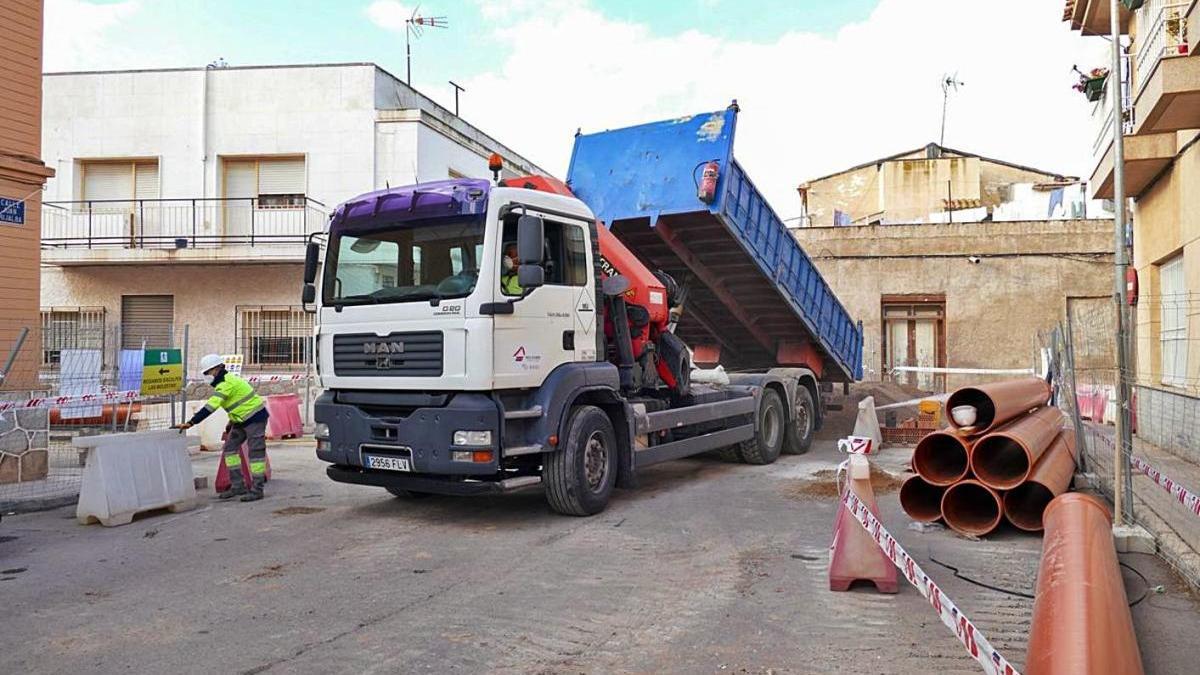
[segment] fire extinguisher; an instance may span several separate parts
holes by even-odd
[[[1137,270],[1131,266],[1126,268],[1126,286],[1127,304],[1130,306],[1136,306],[1138,302],[1139,291],[1138,286],[1138,277]]]
[[[705,163],[698,185],[698,197],[703,203],[710,204],[715,200],[717,184],[719,175],[719,163],[715,160]]]

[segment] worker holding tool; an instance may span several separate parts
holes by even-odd
[[[230,488],[220,493],[217,498],[225,500],[240,496],[243,503],[262,499],[266,467],[266,428],[269,415],[264,402],[247,381],[227,371],[223,358],[216,354],[209,354],[200,359],[200,370],[206,378],[210,378],[214,393],[207,401],[205,407],[197,411],[190,420],[175,427],[183,431],[201,423],[220,407],[226,411],[229,421],[221,459],[227,468],[231,482]],[[240,447],[247,442],[252,486],[248,491],[245,486]]]
[[[502,292],[506,295],[522,295],[523,291],[519,283],[518,277],[519,261],[516,243],[509,243],[504,250],[504,255],[502,259],[502,267],[501,282]]]

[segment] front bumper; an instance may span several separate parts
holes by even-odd
[[[399,404],[413,399],[397,393],[395,400],[399,405],[389,406],[387,400],[374,400],[369,408],[340,401],[335,392],[327,391],[320,396],[314,406],[314,420],[329,426],[329,444],[327,449],[317,451],[317,458],[346,469],[364,469],[363,454],[396,455],[409,458],[413,475],[495,477],[499,474],[500,411],[494,400],[483,394],[459,393],[446,396],[444,406],[406,407]],[[460,430],[491,431],[493,442],[492,446],[453,446],[453,433]],[[452,460],[452,450],[492,450],[491,462],[457,462]],[[369,470],[363,475],[393,475],[399,472]]]
[[[349,467],[335,465],[327,468],[327,475],[333,480],[338,482],[378,487],[408,490],[415,492],[460,496],[500,494],[540,485],[540,479],[536,477],[523,477],[500,480],[481,480],[455,479]]]

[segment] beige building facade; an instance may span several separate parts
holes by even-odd
[[[1132,201],[1132,263],[1137,272],[1139,298],[1134,317],[1135,379],[1139,385],[1195,396],[1200,395],[1200,55],[1200,1],[1149,0],[1133,12],[1121,10],[1120,24],[1129,41],[1122,85],[1123,101],[1126,197]],[[1114,186],[1114,165],[1111,124],[1113,103],[1107,88],[1103,97],[1094,104],[1093,121],[1099,132],[1093,150],[1096,165],[1090,180],[1094,197],[1112,199]],[[1109,33],[1108,5],[1094,0],[1074,0],[1066,3],[1064,18],[1084,36]]]
[[[44,182],[54,173],[41,160],[41,81],[43,0],[6,0],[0,8],[0,36],[4,44],[4,56],[0,61],[0,170],[0,372],[25,328],[31,331],[8,373],[1,373],[0,388],[27,389],[36,387],[39,332],[39,259],[41,193]]]

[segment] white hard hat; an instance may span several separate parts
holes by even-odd
[[[199,371],[202,373],[206,373],[215,367],[225,365],[225,361],[223,357],[217,354],[209,354],[201,357],[199,364]]]

